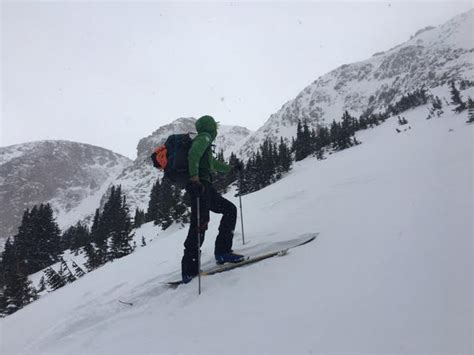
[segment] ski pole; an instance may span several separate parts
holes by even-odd
[[[201,257],[200,253],[201,241],[201,234],[200,227],[201,229],[200,222],[200,198],[198,195],[196,199],[197,201],[197,237],[198,241],[197,245],[198,265],[198,293],[200,296],[201,292]]]
[[[243,245],[245,245],[244,226],[243,220],[242,205],[242,197],[241,199],[242,191],[242,183],[241,172],[239,169],[238,173],[239,183],[239,199],[241,223],[242,237]]]

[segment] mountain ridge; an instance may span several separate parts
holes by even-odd
[[[474,9],[453,18],[441,25],[434,28],[420,30],[407,41],[367,59],[349,64],[345,64],[321,76],[308,85],[293,99],[288,101],[275,113],[270,116],[261,128],[250,136],[239,151],[239,155],[246,158],[250,156],[267,137],[277,141],[281,136],[289,142],[296,136],[297,120],[306,121],[310,128],[318,129],[320,125],[328,125],[334,120],[339,121],[346,109],[352,115],[359,116],[368,110],[374,112],[385,110],[403,95],[424,86],[428,89],[433,89],[444,85],[451,80],[470,79],[474,78],[474,40],[471,34],[474,26]]]

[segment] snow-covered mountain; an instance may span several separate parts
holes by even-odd
[[[197,280],[171,291],[163,282],[179,276],[182,246],[187,230],[175,225],[164,231],[149,223],[136,230],[135,237],[138,242],[143,235],[149,244],[123,258],[115,260],[54,292],[45,294],[37,301],[0,321],[1,354],[141,354],[145,353],[242,354],[303,354],[320,353],[343,354],[473,354],[472,323],[473,299],[472,237],[473,194],[472,145],[474,138],[474,125],[466,125],[467,113],[455,114],[447,105],[442,116],[426,120],[427,107],[423,106],[403,113],[410,127],[397,134],[398,120],[392,117],[379,127],[357,132],[357,138],[362,144],[331,155],[325,160],[309,158],[294,164],[293,170],[277,183],[242,198],[247,245],[243,246],[239,227],[232,247],[237,251],[291,238],[302,233],[320,231],[317,241],[289,251],[288,255],[202,279],[202,295],[197,295]],[[214,239],[218,231],[218,216],[212,215],[202,252],[203,264],[213,261]],[[231,191],[225,196],[238,205],[238,200]],[[450,97],[446,86],[440,97]],[[32,282],[38,286],[40,274]]]
[[[438,27],[428,27],[417,32],[410,40],[387,51],[374,54],[372,58],[356,63],[344,65],[322,76],[309,85],[294,99],[288,102],[267,120],[264,125],[248,138],[238,155],[245,157],[254,150],[269,136],[278,140],[280,136],[290,139],[296,135],[297,120],[306,120],[311,127],[315,128],[319,125],[329,124],[334,119],[338,121],[346,109],[354,116],[358,116],[367,110],[384,111],[390,104],[394,104],[403,95],[424,86],[429,90],[443,85],[453,79],[458,80],[463,79],[474,80],[474,9],[458,16]]]
[[[137,147],[137,159],[134,161],[106,149],[85,144],[65,141],[41,141],[0,148],[0,249],[7,237],[16,233],[24,210],[36,204],[49,202],[53,207],[59,226],[63,229],[80,220],[90,220],[94,212],[103,202],[108,189],[112,184],[116,185],[121,184],[133,211],[136,206],[146,210],[151,189],[158,175],[158,171],[152,167],[149,157],[154,148],[165,141],[168,136],[174,133],[195,132],[195,118],[180,118],[169,124],[161,127],[149,136],[140,140]],[[219,135],[216,140],[216,150],[223,150],[226,157],[233,151],[238,151],[242,142],[252,133],[247,129],[240,126],[219,126]]]
[[[141,139],[137,146],[137,157],[133,164],[126,168],[113,183],[117,185],[120,184],[131,206],[143,209],[147,208],[150,192],[155,181],[160,174],[158,170],[153,167],[149,158],[154,149],[158,146],[164,143],[168,136],[172,134],[196,132],[195,127],[196,118],[180,118],[168,124],[160,127],[149,136]],[[216,153],[222,149],[226,158],[233,152],[237,152],[241,145],[252,132],[243,127],[220,125],[215,143],[215,147]]]
[[[56,213],[57,220],[60,227],[65,227],[92,214],[99,204],[101,198],[109,185],[124,168],[131,164],[131,160],[106,149],[86,144],[66,141],[55,141],[49,140],[16,145],[0,148],[0,238],[4,239],[11,235],[16,233],[25,209],[37,204],[49,202]],[[0,245],[4,246],[1,240]]]

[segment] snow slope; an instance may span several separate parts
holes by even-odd
[[[186,230],[174,226],[163,233],[148,223],[136,232],[154,241],[129,256],[106,265],[0,321],[1,354],[73,354],[204,353],[220,354],[233,353],[404,353],[472,354],[473,348],[472,308],[473,168],[474,125],[466,125],[467,114],[458,115],[448,112],[440,118],[426,119],[426,106],[404,113],[411,129],[396,134],[397,118],[392,118],[376,129],[359,132],[358,138],[363,144],[335,154],[322,162],[310,157],[294,165],[293,171],[280,181],[260,191],[243,197],[246,237],[249,246],[264,242],[285,240],[304,232],[320,231],[317,241],[295,249],[285,256],[203,279],[203,295],[197,296],[197,282],[171,290],[160,284],[178,270]],[[203,250],[204,262],[212,258],[214,237],[217,231],[217,218],[214,214]],[[241,247],[241,234],[236,235],[234,249]],[[134,302],[133,306],[122,305],[119,301]]]

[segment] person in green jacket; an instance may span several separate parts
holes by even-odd
[[[244,256],[233,253],[232,248],[233,235],[236,223],[237,209],[234,204],[220,195],[212,185],[212,172],[228,173],[232,167],[214,158],[212,150],[212,143],[217,135],[217,123],[212,116],[203,116],[196,121],[197,136],[193,140],[188,156],[189,183],[185,187],[191,198],[191,222],[186,240],[184,244],[184,254],[182,260],[182,274],[183,282],[187,283],[199,273],[198,264],[198,232],[200,232],[200,240],[202,245],[210,218],[210,211],[223,215],[220,222],[219,231],[215,243],[215,257],[218,264],[229,262],[236,263],[244,260]],[[197,206],[199,196],[200,226],[197,225]],[[237,165],[236,169],[241,169],[242,165]]]

